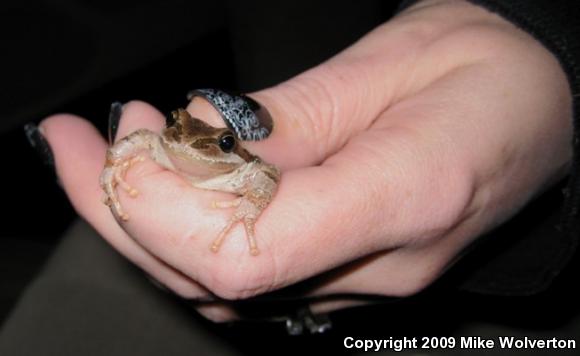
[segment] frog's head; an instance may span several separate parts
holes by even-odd
[[[234,169],[248,162],[252,161],[255,157],[243,148],[235,134],[228,128],[216,128],[199,119],[192,117],[185,109],[180,109],[172,112],[173,124],[164,130],[162,135],[166,146],[172,153],[180,158],[208,166],[208,168],[214,168],[223,167],[223,170],[229,170]]]

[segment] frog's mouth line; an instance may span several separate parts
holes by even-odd
[[[193,153],[183,153],[173,152],[170,158],[175,167],[180,171],[192,176],[200,178],[210,177],[231,172],[232,171],[239,167],[242,162],[230,162],[219,159],[214,159]]]

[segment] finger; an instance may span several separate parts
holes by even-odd
[[[163,114],[147,103],[140,101],[131,101],[123,105],[122,110],[122,118],[119,123],[118,130],[115,139],[115,141],[141,128],[145,128],[155,132],[160,132],[165,126],[165,118]]]
[[[258,142],[244,142],[248,148],[269,162],[275,163],[283,168],[290,168],[318,164],[345,144],[350,137],[366,129],[373,121],[391,102],[397,93],[403,90],[403,84],[412,68],[413,49],[415,45],[409,37],[406,42],[401,39],[401,31],[392,31],[391,26],[387,24],[376,29],[356,44],[320,65],[276,86],[258,92],[247,94],[268,110],[274,122],[274,128],[268,139]],[[194,116],[206,120],[215,126],[225,126],[220,115],[212,105],[200,97],[194,97],[187,109]]]
[[[243,315],[240,314],[236,308],[232,306],[230,302],[226,301],[218,301],[216,302],[202,303],[196,306],[196,311],[199,313],[205,318],[217,323],[222,323],[235,321],[244,319]],[[314,315],[319,314],[325,314],[333,311],[376,303],[377,302],[364,299],[359,299],[352,297],[354,298],[332,298],[321,300],[314,300],[309,305],[309,309]],[[255,306],[259,308],[259,304]]]
[[[457,3],[449,4],[444,3],[433,6],[418,6],[407,10],[370,32],[354,44],[327,61],[279,85],[248,94],[269,111],[274,123],[274,130],[268,139],[257,142],[246,142],[248,148],[266,160],[284,168],[291,168],[315,165],[340,149],[351,137],[368,128],[381,113],[395,103],[420,91],[453,68],[482,58],[482,43],[472,40],[439,43],[442,38],[480,20],[486,11],[480,9],[469,16],[464,15],[473,5]],[[195,98],[188,108],[202,119],[206,118],[215,124],[219,122],[219,117],[211,105],[203,104],[203,100]],[[484,24],[488,21],[495,25],[499,18],[490,20],[486,14]],[[435,54],[433,48],[443,49]],[[455,21],[447,21],[451,17]]]
[[[347,85],[337,80],[329,69],[322,68],[312,70],[293,79],[288,83],[257,93],[249,94],[268,110],[274,121],[274,127],[268,139],[262,142],[244,142],[244,146],[264,159],[277,165],[284,169],[319,163],[329,154],[342,145],[350,135],[365,128],[373,117],[380,111],[378,103],[366,107],[363,113],[354,114],[358,94],[353,87],[346,89]],[[215,108],[197,96],[186,109],[195,117],[202,118],[214,126],[224,126],[223,121]],[[330,98],[330,93],[341,93],[345,97]]]
[[[309,308],[314,315],[319,314],[324,314],[339,310],[361,306],[373,304],[373,302],[365,300],[357,299],[351,298],[353,299],[343,299],[325,300],[315,301],[309,304]]]
[[[41,128],[54,154],[57,173],[71,202],[79,214],[84,218],[119,251],[158,280],[182,296],[195,297],[206,295],[207,291],[180,273],[167,266],[140,247],[134,240],[130,239],[113,218],[109,210],[102,202],[102,192],[99,186],[98,178],[104,163],[105,152],[107,145],[95,128],[86,121],[78,117],[70,115],[56,115],[42,121]]]
[[[196,311],[202,315],[205,318],[214,322],[219,323],[228,322],[241,319],[241,317],[234,307],[233,307],[226,302],[216,301],[218,302],[201,303],[196,307]]]
[[[459,234],[455,234],[444,241],[420,248],[401,248],[386,252],[381,252],[340,267],[332,271],[317,277],[315,282],[311,283],[312,288],[305,292],[304,297],[310,297],[349,294],[372,295],[383,295],[395,297],[404,297],[416,294],[437,279],[446,269],[449,262],[457,251],[449,248],[449,245],[458,240]],[[333,305],[331,310],[336,309]],[[465,246],[459,242],[458,245]],[[348,305],[352,301],[347,301]]]

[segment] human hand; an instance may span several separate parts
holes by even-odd
[[[571,156],[571,99],[566,79],[556,59],[535,40],[498,16],[463,1],[425,1],[395,17],[331,60],[276,87],[252,94],[273,116],[276,128],[268,140],[245,145],[253,152],[284,169],[278,193],[257,222],[256,233],[262,252],[257,258],[248,254],[243,228],[233,229],[218,255],[209,252],[209,244],[228,218],[228,212],[207,208],[222,194],[190,188],[177,176],[148,161],[133,167],[126,179],[142,193],[135,199],[120,195],[131,219],[119,226],[102,202],[98,178],[104,163],[106,143],[86,121],[69,115],[56,115],[41,124],[54,153],[58,175],[74,206],[114,247],[170,289],[187,298],[203,298],[210,293],[226,299],[244,298],[274,290],[334,269],[332,278],[320,278],[307,295],[357,293],[402,296],[415,293],[434,281],[462,249],[480,235],[510,217],[530,199],[564,173]],[[125,106],[117,138],[143,127],[159,132],[164,123],[163,116],[147,104],[133,101]],[[215,124],[219,119],[209,105],[195,100],[187,110]],[[214,320],[231,318],[234,311],[226,303],[201,310]]]

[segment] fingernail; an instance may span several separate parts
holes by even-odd
[[[266,138],[270,135],[273,129],[273,121],[272,117],[266,107],[257,102],[256,100],[246,95],[241,94],[241,97],[247,101],[250,108],[255,114],[258,119],[259,126],[267,131]]]
[[[197,89],[189,92],[187,96],[189,101],[196,97],[201,97],[208,101],[218,112],[228,127],[235,131],[237,135],[241,140],[248,141],[259,141],[268,137],[271,133],[273,129],[273,120],[268,110],[254,99],[244,94],[237,95],[216,89]]]
[[[110,109],[108,121],[108,136],[109,144],[113,144],[116,136],[122,114],[123,104],[117,101],[116,101],[111,104]]]
[[[36,151],[40,156],[44,164],[54,168],[54,158],[53,153],[48,143],[43,134],[43,129],[35,124],[33,123],[27,123],[24,127],[25,134],[30,144]]]

